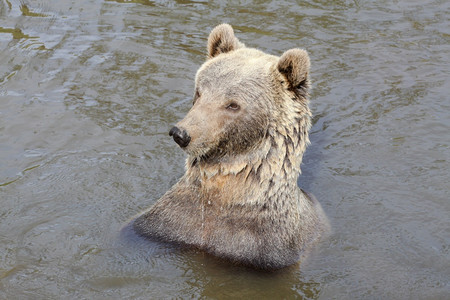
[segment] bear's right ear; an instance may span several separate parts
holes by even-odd
[[[310,61],[308,53],[302,49],[292,49],[285,52],[280,58],[278,62],[277,67],[280,73],[284,75],[290,84],[292,88],[301,88],[302,84],[306,82],[310,68]]]
[[[211,32],[208,39],[207,49],[208,51],[208,58],[210,59],[222,53],[226,53],[235,50],[244,46],[235,36],[232,27],[228,24],[222,24],[215,27]]]

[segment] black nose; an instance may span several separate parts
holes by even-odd
[[[174,141],[181,147],[183,148],[187,146],[189,143],[191,139],[187,132],[184,130],[178,128],[178,127],[174,127],[170,130],[169,135],[172,136],[173,136]]]

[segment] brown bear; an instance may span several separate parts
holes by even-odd
[[[311,113],[308,105],[309,73],[310,63],[306,50],[296,49],[287,50],[281,57],[266,54],[258,50],[247,47],[236,39],[231,25],[221,24],[211,31],[207,44],[208,58],[196,73],[193,105],[186,117],[170,130],[170,135],[188,155],[185,175],[160,199],[150,208],[134,219],[131,224],[136,233],[149,238],[196,247],[214,255],[238,263],[262,269],[277,269],[293,264],[299,260],[302,253],[318,237],[325,226],[326,220],[317,201],[298,187],[297,182],[303,154],[309,142],[308,132],[311,126]]]

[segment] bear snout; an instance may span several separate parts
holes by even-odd
[[[182,148],[183,148],[187,147],[190,142],[191,138],[187,132],[183,129],[181,129],[175,126],[170,130],[169,135],[173,137],[174,141]]]

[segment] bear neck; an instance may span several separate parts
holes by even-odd
[[[187,161],[187,170],[184,179],[189,181],[189,185],[197,187],[199,197],[202,201],[215,202],[225,205],[265,204],[281,194],[296,196],[298,189],[297,180],[300,173],[300,166],[303,154],[309,142],[308,132],[310,127],[310,114],[308,110],[306,117],[295,118],[288,124],[281,124],[276,127],[269,127],[267,136],[256,149],[249,153],[225,157],[219,161],[214,162],[198,161],[190,156]]]

